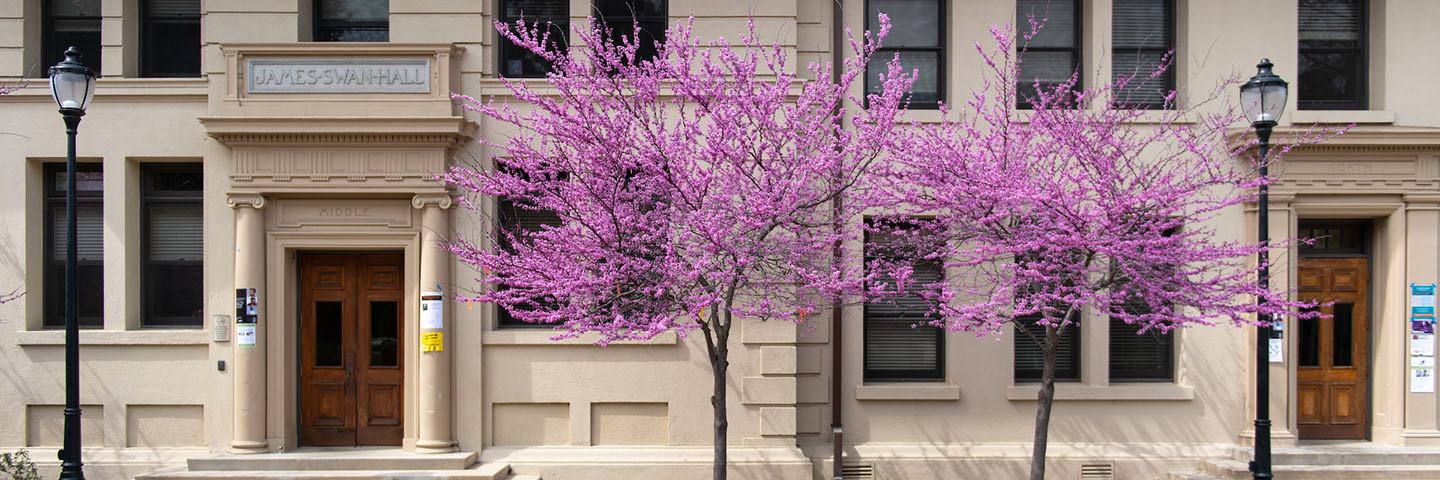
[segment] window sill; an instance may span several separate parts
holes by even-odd
[[[855,389],[855,399],[862,401],[957,401],[960,397],[960,389],[959,385],[937,384],[877,384],[873,385],[858,385]]]
[[[79,336],[81,345],[153,346],[158,345],[206,345],[210,343],[210,332],[202,329],[177,329],[175,330],[135,330],[123,331],[101,330],[82,330]],[[16,344],[22,346],[65,346],[64,330],[45,330],[43,331],[26,331],[16,332]]]
[[[580,338],[569,338],[561,340],[550,340],[557,333],[550,330],[518,330],[493,330],[485,331],[482,335],[482,344],[489,346],[502,346],[506,345],[523,346],[594,346],[595,342],[593,335]],[[607,346],[631,346],[676,345],[678,336],[673,332],[664,332],[648,340],[624,340],[612,342]]]
[[[1392,124],[1396,121],[1394,111],[1372,110],[1296,110],[1291,115],[1292,124],[1336,124],[1340,125],[1357,124]]]
[[[1071,383],[1066,384],[1056,383],[1054,400],[1059,401],[1183,401],[1194,400],[1194,387],[1168,383],[1114,384],[1106,386],[1097,386]],[[1040,386],[1036,384],[1023,384],[1008,387],[1006,394],[1008,401],[1036,401]]]

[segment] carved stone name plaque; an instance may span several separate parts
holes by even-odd
[[[249,58],[246,63],[246,92],[253,93],[430,93],[430,58],[358,59],[288,58]]]
[[[319,225],[346,226],[381,226],[402,228],[411,226],[411,214],[413,209],[408,201],[390,200],[337,199],[317,200],[297,200],[278,201],[278,214],[277,227],[297,227]]]

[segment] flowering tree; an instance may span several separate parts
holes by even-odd
[[[1140,333],[1223,322],[1253,324],[1258,313],[1282,319],[1306,305],[1257,286],[1252,260],[1291,242],[1254,243],[1222,237],[1211,219],[1256,198],[1256,188],[1272,179],[1257,176],[1255,166],[1279,158],[1252,158],[1248,153],[1251,145],[1225,133],[1228,128],[1243,124],[1243,118],[1214,100],[1234,86],[1232,81],[1182,108],[1143,110],[1125,105],[1129,81],[1142,82],[1161,73],[1142,72],[1132,79],[1078,90],[1076,77],[1055,87],[1034,83],[1029,113],[1015,109],[1020,70],[1014,33],[1008,26],[990,28],[997,44],[990,52],[976,44],[987,68],[987,84],[972,96],[958,120],[907,129],[890,161],[880,168],[882,185],[869,200],[898,214],[874,227],[896,239],[879,257],[893,263],[938,262],[947,268],[949,280],[914,286],[931,303],[933,325],[983,336],[1016,332],[1015,342],[1035,344],[1043,357],[1030,479],[1042,480],[1059,345],[1068,331],[1074,329],[1085,309],[1138,326]],[[903,274],[898,281],[872,284],[872,294],[893,294],[906,288]],[[1309,134],[1288,145],[1318,142],[1319,135]],[[917,215],[933,216],[933,220],[911,220]],[[1174,93],[1168,93],[1166,104],[1174,104]]]
[[[495,24],[500,33],[553,65],[543,88],[507,79],[511,97],[527,109],[457,95],[467,108],[514,127],[519,132],[504,142],[487,143],[495,166],[454,167],[443,179],[462,190],[461,203],[493,223],[483,204],[489,197],[505,198],[519,209],[554,213],[555,223],[534,229],[502,228],[483,239],[459,239],[448,248],[483,275],[478,280],[489,287],[468,299],[496,303],[522,321],[557,325],[557,339],[592,334],[600,345],[617,340],[647,339],[664,332],[702,332],[713,376],[715,479],[726,478],[726,380],[731,329],[737,319],[799,321],[842,297],[863,292],[860,265],[832,261],[845,240],[856,233],[833,228],[847,214],[840,196],[861,183],[889,140],[913,77],[901,74],[893,61],[882,92],[860,99],[849,93],[889,27],[849,43],[856,56],[840,66],[810,64],[813,78],[826,79],[839,67],[838,81],[802,81],[789,69],[784,48],[761,44],[752,21],[742,43],[733,48],[720,38],[704,44],[692,34],[693,19],[669,29],[655,59],[637,58],[639,29],[617,38],[600,26],[576,29],[577,45],[568,51],[557,50],[544,25]]]

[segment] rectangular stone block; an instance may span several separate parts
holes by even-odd
[[[20,18],[6,18],[0,17],[0,46],[9,47],[21,47],[23,44],[24,21]]]
[[[26,410],[26,446],[35,447],[58,447],[63,445],[63,405],[27,405]],[[102,405],[81,405],[81,446],[99,447],[104,445],[104,417]]]
[[[798,335],[795,323],[782,319],[775,319],[770,321],[750,320],[743,320],[741,327],[742,342],[746,344],[794,344]]]
[[[662,403],[596,403],[591,405],[591,445],[668,445],[669,429],[668,404]]]
[[[223,13],[202,16],[202,28],[207,42],[218,43],[265,43],[297,41],[299,29],[297,15],[292,13]]]
[[[491,418],[494,437],[494,445],[503,446],[568,445],[570,437],[570,418],[568,403],[495,403],[492,408],[493,414]]]
[[[801,24],[797,26],[797,49],[804,52],[828,52],[830,47],[831,35],[827,24]]]
[[[792,407],[768,407],[760,409],[760,432],[762,436],[794,436],[796,432],[796,409]]]
[[[392,42],[401,43],[438,43],[461,42],[482,42],[489,29],[494,29],[488,18],[478,14],[432,14],[428,13],[396,14],[392,13],[390,20],[390,33]]]
[[[203,405],[127,405],[126,410],[126,447],[198,447],[205,446]]]
[[[392,15],[402,13],[484,13],[493,2],[489,2],[470,0],[390,0],[390,11]]]
[[[813,435],[820,434],[825,431],[824,428],[828,424],[823,417],[825,412],[823,406],[817,405],[806,405],[797,407],[796,412],[796,431],[797,435]]]
[[[796,347],[792,346],[765,346],[760,348],[761,366],[761,373],[764,375],[793,375],[797,372],[796,357]]]
[[[796,397],[796,379],[792,377],[744,377],[742,381],[742,403],[749,405],[794,405]]]
[[[699,2],[687,6],[694,9],[696,17],[735,17],[742,18],[752,15],[756,17],[794,17],[796,13],[796,3],[791,1],[757,0],[733,0],[718,2]],[[685,15],[690,9],[678,10],[676,2],[672,2],[671,15]],[[678,5],[681,9],[687,5]]]
[[[298,13],[299,3],[295,0],[208,0],[203,3],[204,11],[208,13],[222,12],[271,13],[275,12],[284,13]]]
[[[797,367],[796,374],[817,374],[821,373],[824,366],[824,356],[825,348],[820,345],[802,345],[797,349],[796,358]]]
[[[810,404],[821,404],[829,402],[830,394],[830,385],[829,378],[825,376],[813,375],[811,376],[801,376],[797,378],[797,403]]]

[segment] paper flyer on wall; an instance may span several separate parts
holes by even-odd
[[[1435,365],[1433,356],[1427,357],[1416,356],[1411,358],[1410,377],[1410,393],[1435,393]]]
[[[422,352],[443,352],[443,333],[437,332],[429,332],[427,333],[422,333],[421,336]]]
[[[421,312],[421,329],[439,329],[443,328],[443,298],[441,292],[422,292],[420,304]]]
[[[240,347],[256,347],[256,326],[252,324],[243,324],[235,326],[236,345]]]
[[[1435,338],[1433,333],[1424,333],[1412,331],[1411,335],[1410,350],[1410,355],[1417,356],[1435,356]]]
[[[1283,346],[1284,340],[1282,339],[1273,338],[1269,340],[1268,355],[1270,363],[1279,363],[1283,362]]]

